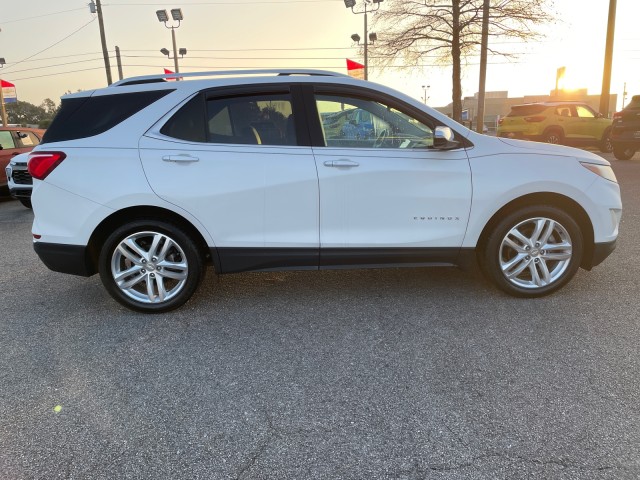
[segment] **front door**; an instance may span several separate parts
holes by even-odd
[[[321,267],[347,263],[364,265],[415,263],[454,263],[464,237],[471,205],[471,174],[467,155],[463,148],[445,151],[433,149],[433,123],[404,112],[381,99],[350,95],[329,87],[316,89],[315,102],[324,144],[313,149],[318,171],[320,190],[320,227]]]

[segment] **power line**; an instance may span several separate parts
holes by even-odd
[[[97,19],[94,18],[88,22],[77,29],[62,39],[49,46],[42,50],[22,60],[12,64],[11,66],[7,67],[7,69],[12,68],[19,64],[32,58],[55,46],[74,35]]]
[[[37,76],[17,78],[15,79],[12,78],[11,81],[17,81],[33,79],[49,77],[54,76],[64,75],[68,74],[88,71],[95,70],[102,70],[105,66],[96,67],[76,70],[61,72],[42,75]]]
[[[21,61],[20,62],[20,63],[39,62],[49,60],[61,59],[80,56],[91,55],[97,55],[102,53],[100,52],[87,52],[89,53],[71,54],[52,57],[48,57],[36,59],[31,59],[29,60],[25,59]]]
[[[49,68],[53,68],[60,65],[57,64],[55,65],[47,65],[43,66],[24,69],[10,72],[11,74],[15,74],[29,71],[46,69]],[[65,65],[69,65],[88,62],[101,61],[104,59],[100,58],[91,58],[93,59],[77,60],[79,61],[70,62],[66,62]]]
[[[0,23],[5,24],[19,22],[27,20],[35,19],[39,18],[48,17],[54,15],[77,11],[86,9],[86,7],[80,7],[82,8],[78,8],[67,10],[61,11],[45,14],[17,19],[5,21],[0,22]]]

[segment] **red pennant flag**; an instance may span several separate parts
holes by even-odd
[[[349,75],[355,78],[364,79],[364,70],[365,66],[364,65],[346,58],[347,66],[347,70]]]
[[[164,68],[164,74],[173,74],[176,73],[168,69]],[[181,78],[183,77],[178,77],[176,78],[168,78],[165,80],[170,81],[175,81],[179,79],[177,78]]]

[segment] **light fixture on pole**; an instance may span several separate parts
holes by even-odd
[[[423,93],[423,101],[426,106],[428,99],[431,97],[427,96],[427,94],[428,90],[430,89],[430,85],[422,85]]]
[[[175,73],[179,73],[178,58],[178,52],[176,44],[175,29],[179,28],[180,24],[183,19],[182,11],[178,8],[171,9],[171,16],[172,20],[177,21],[177,25],[168,26],[169,17],[166,10],[157,10],[156,13],[157,17],[160,22],[164,23],[165,27],[171,29],[172,35],[173,57],[170,57],[167,49],[164,48],[160,51],[169,58],[174,60],[174,65]],[[180,48],[179,54],[183,57],[187,52],[185,48]]]
[[[346,8],[350,8],[354,14],[364,14],[364,36],[365,40],[363,44],[364,50],[364,79],[368,81],[368,45],[376,40],[378,36],[374,33],[368,35],[367,29],[368,29],[367,19],[368,20],[367,14],[379,10],[380,4],[383,0],[364,0],[364,10],[360,11],[356,11],[354,8],[356,5],[356,0],[344,0],[345,6]],[[359,43],[360,36],[355,34],[350,37],[357,43]],[[376,6],[373,10],[368,10],[368,6],[372,3]],[[359,40],[355,40],[356,35]]]

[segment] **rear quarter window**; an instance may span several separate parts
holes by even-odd
[[[171,89],[150,91],[77,98],[63,99],[60,110],[45,133],[41,143],[46,143],[90,137],[103,133],[112,128],[174,90]]]
[[[527,116],[539,114],[546,110],[549,106],[541,105],[521,105],[517,106],[512,106],[510,113],[506,116],[511,117]]]

